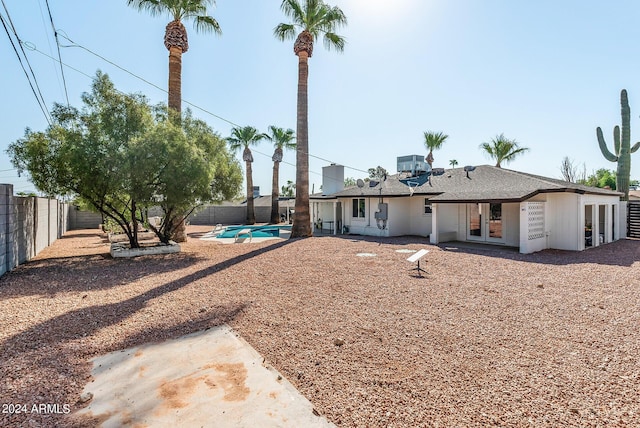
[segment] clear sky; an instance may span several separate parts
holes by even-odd
[[[632,144],[640,139],[640,2],[633,0],[538,0],[327,0],[343,9],[350,23],[340,31],[348,41],[343,54],[325,50],[319,41],[310,60],[309,108],[310,181],[319,191],[323,158],[346,166],[346,177],[365,178],[367,169],[379,165],[395,173],[397,155],[425,154],[423,131],[442,131],[450,136],[443,148],[435,153],[434,167],[449,167],[449,160],[456,159],[460,166],[491,163],[477,146],[502,133],[532,150],[505,167],[560,178],[560,162],[565,155],[591,172],[599,168],[616,169],[616,165],[605,160],[599,150],[594,129],[601,125],[611,151],[613,126],[620,123],[620,89],[628,89],[632,115]],[[183,56],[182,99],[235,124],[254,126],[266,133],[268,125],[296,128],[297,60],[290,41],[282,43],[272,36],[274,26],[285,20],[278,0],[219,0],[211,13],[222,26],[223,35],[198,34],[188,22],[190,49]],[[168,82],[168,52],[163,44],[164,29],[170,17],[152,17],[127,6],[125,0],[48,0],[56,29],[74,42],[164,89]],[[0,35],[2,88],[0,143],[0,183],[14,183],[16,192],[35,189],[25,176],[18,178],[4,151],[8,144],[23,136],[25,127],[43,131],[47,124],[5,33]],[[58,58],[45,0],[3,0],[25,48],[48,108],[55,102],[66,102],[59,64],[47,56]],[[107,72],[120,91],[145,93],[153,103],[166,101],[166,93],[130,75],[80,47],[60,47],[69,102],[80,108],[80,94],[88,90],[97,69]],[[254,149],[254,182],[264,194],[270,194],[273,149],[266,142]],[[205,120],[223,137],[228,136],[233,125],[194,107],[195,116]],[[295,178],[295,153],[288,152],[281,168],[281,185]],[[631,179],[640,179],[640,154],[633,154]],[[61,37],[61,45],[73,44]]]

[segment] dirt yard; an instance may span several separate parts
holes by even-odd
[[[640,240],[625,240],[581,252],[547,251],[527,256],[505,249],[429,245],[423,238],[375,239],[351,236],[227,245],[196,239],[211,228],[192,226],[182,254],[113,260],[106,240],[93,230],[73,231],[39,255],[37,259],[0,278],[0,426],[64,426],[91,425],[73,417],[84,385],[90,381],[91,357],[129,347],[176,337],[227,322],[307,397],[319,412],[340,427],[499,426],[640,426]],[[423,264],[429,274],[417,278],[403,251],[429,249]],[[33,405],[52,404],[41,412],[33,411]],[[16,413],[16,404],[29,412]]]

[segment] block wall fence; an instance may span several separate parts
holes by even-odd
[[[68,230],[69,222],[69,205],[54,199],[35,197],[13,196],[13,186],[9,184],[0,184],[0,275],[12,270],[19,265],[33,258],[41,251],[60,237]]]

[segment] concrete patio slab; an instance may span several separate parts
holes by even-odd
[[[99,417],[104,428],[129,426],[134,427],[218,427],[222,428],[259,427],[335,427],[324,418],[316,415],[311,403],[274,369],[263,364],[263,358],[246,342],[239,338],[228,326],[224,325],[173,340],[114,352],[94,359],[92,374],[95,379],[84,388],[84,395],[94,394],[90,404],[78,413]]]

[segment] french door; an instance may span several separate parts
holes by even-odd
[[[467,206],[467,239],[472,241],[491,242],[501,243],[505,242],[503,227],[503,219],[502,204],[498,203],[469,203]]]

